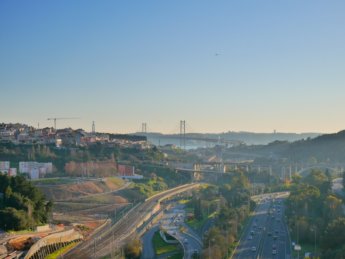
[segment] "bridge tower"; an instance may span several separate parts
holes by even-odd
[[[147,124],[148,123],[144,122],[142,124],[142,133],[147,133]]]

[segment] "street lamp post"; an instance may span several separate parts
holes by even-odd
[[[313,226],[315,227],[311,230],[314,232],[314,256],[316,256],[316,226]]]
[[[209,258],[211,258],[210,247],[210,241],[214,242],[214,239],[211,240],[210,238],[209,240],[208,244],[209,242],[208,250],[209,254]]]

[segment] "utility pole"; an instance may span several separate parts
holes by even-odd
[[[94,239],[94,252],[93,250],[94,254],[94,258],[96,258],[96,239]]]
[[[315,257],[316,259],[316,227],[315,225],[313,229],[314,235],[314,254],[313,259]]]
[[[186,122],[185,120],[181,120],[180,123],[180,148],[182,148],[182,145],[185,150],[186,148]]]

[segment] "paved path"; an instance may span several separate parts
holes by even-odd
[[[155,253],[152,241],[153,237],[155,232],[159,230],[159,228],[157,225],[153,227],[144,234],[141,239],[142,240],[143,248],[141,259],[154,259],[155,257]]]

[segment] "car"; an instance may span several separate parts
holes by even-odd
[[[267,232],[267,235],[270,236],[273,234],[271,232]]]
[[[188,241],[185,237],[184,242],[186,244],[188,244]]]
[[[273,249],[272,252],[273,255],[276,255],[277,254],[277,250],[275,249]]]
[[[256,252],[256,247],[254,245],[251,249],[252,252]]]
[[[249,235],[248,239],[251,240],[253,239],[253,236],[251,235]]]

